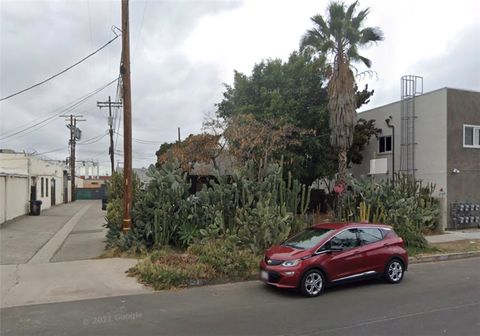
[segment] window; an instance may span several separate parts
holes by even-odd
[[[390,136],[383,136],[379,137],[379,153],[390,153],[392,150],[392,136],[388,135]]]
[[[340,247],[344,250],[354,248],[359,246],[359,241],[357,235],[357,229],[348,229],[338,234],[330,240],[330,246]]]
[[[463,146],[466,148],[480,148],[480,126],[472,125],[464,125],[463,128]]]
[[[361,228],[359,229],[358,229],[360,241],[362,245],[364,245],[376,242],[380,240],[383,238],[382,234],[380,230],[375,228]]]
[[[44,179],[42,176],[41,181],[41,197],[44,197]]]
[[[46,178],[45,181],[45,196],[48,197],[48,189],[49,191],[48,186],[48,178]]]
[[[292,237],[285,241],[282,245],[285,246],[289,246],[295,248],[304,249],[313,247],[328,236],[332,230],[328,229],[318,228],[309,228]]]

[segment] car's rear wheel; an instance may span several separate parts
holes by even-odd
[[[395,283],[399,283],[403,278],[404,274],[404,268],[403,263],[401,260],[397,259],[392,259],[386,266],[384,276],[387,282],[395,284]]]
[[[325,283],[326,283],[324,274],[320,270],[314,269],[305,273],[301,280],[300,289],[302,294],[309,297],[314,297],[320,295],[323,291],[325,287]]]

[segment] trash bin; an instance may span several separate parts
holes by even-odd
[[[41,211],[41,207],[42,201],[40,200],[35,200],[30,202],[30,215],[35,216],[39,216]]]
[[[103,199],[102,197],[102,210],[107,210],[107,206],[108,200],[105,196]]]

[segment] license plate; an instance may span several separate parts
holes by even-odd
[[[260,276],[262,280],[267,281],[268,281],[269,275],[268,277],[268,272],[267,272],[263,270],[260,272]]]

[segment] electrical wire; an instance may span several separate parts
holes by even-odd
[[[51,122],[57,117],[66,112],[70,111],[79,106],[93,96],[106,88],[119,79],[117,78],[105,85],[91,92],[86,95],[71,102],[65,105],[58,109],[52,114],[46,118],[30,126],[24,128],[16,132],[8,134],[0,139],[0,141],[5,142],[11,141],[12,140],[4,141],[3,140],[14,137],[17,139],[42,128]],[[37,126],[40,126],[34,129],[32,129]]]
[[[138,35],[138,42],[135,47],[133,54],[132,61],[136,61],[136,59],[137,53],[140,47],[142,40],[141,38],[142,34],[143,25],[145,17],[147,5],[148,5],[147,0],[144,0],[144,5],[143,12],[141,20],[140,28],[137,37]]]
[[[80,145],[90,145],[99,141],[109,134],[106,131],[106,133],[99,135],[96,136],[92,138],[88,139],[83,142],[77,144]]]
[[[60,151],[66,149],[68,149],[68,146],[63,146],[63,147],[56,149],[51,150],[44,152],[40,153],[36,153],[33,155],[37,156],[46,154]]]
[[[14,93],[0,99],[0,101],[3,101],[30,90],[43,84],[55,78],[64,73],[83,62],[100,51],[106,47],[118,38],[121,35],[116,35],[115,37],[96,50],[72,65],[50,77],[40,82]]]
[[[133,141],[143,144],[152,144],[159,145],[160,143],[160,141],[148,140],[139,139],[135,138],[132,138]],[[123,137],[123,135],[117,132],[116,133],[117,135]]]

